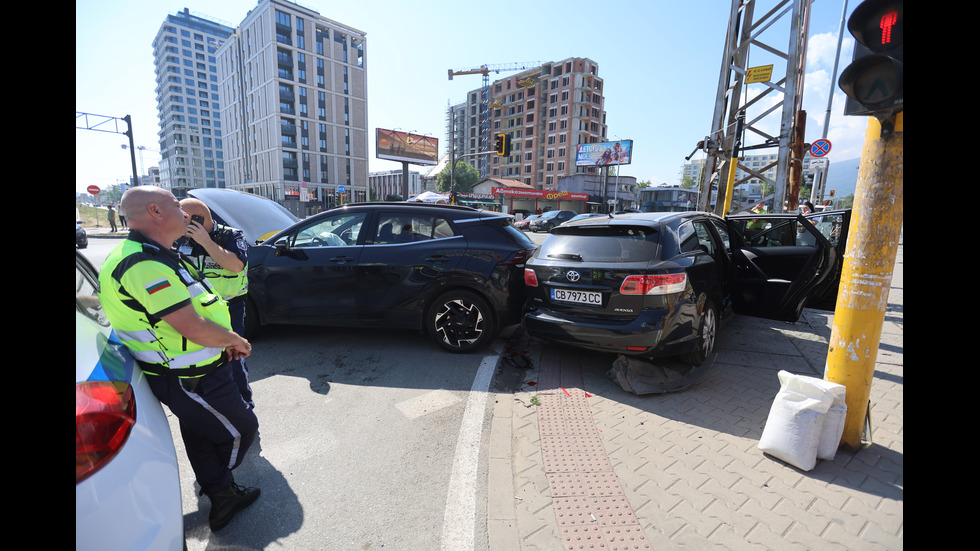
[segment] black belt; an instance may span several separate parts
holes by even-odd
[[[230,304],[239,302],[244,301],[247,295],[238,295],[240,296],[233,297],[233,298],[226,301],[227,304]]]
[[[171,369],[169,367],[137,360],[137,363],[142,370],[149,375],[166,376],[172,375],[181,378],[199,378],[206,375],[226,362],[223,353],[221,358],[209,364],[199,365],[194,365],[184,368]]]

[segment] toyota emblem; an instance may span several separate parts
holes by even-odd
[[[574,282],[578,282],[580,278],[580,273],[574,270],[571,270],[566,273],[566,277],[569,281]]]

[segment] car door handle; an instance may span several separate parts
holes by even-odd
[[[329,262],[339,264],[344,264],[353,262],[355,260],[353,257],[345,256],[337,256],[329,259]]]
[[[424,261],[431,262],[443,262],[441,263],[449,262],[450,258],[445,255],[431,255],[433,256],[426,257]]]

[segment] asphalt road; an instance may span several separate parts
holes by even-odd
[[[487,440],[493,403],[487,403],[489,385],[507,384],[508,376],[496,372],[498,355],[507,348],[503,338],[481,353],[463,356],[444,352],[416,331],[280,326],[266,327],[253,342],[253,355],[247,360],[260,426],[259,438],[235,474],[237,483],[262,488],[261,498],[219,533],[211,533],[207,521],[209,499],[200,495],[179,437],[174,438],[180,467],[187,549],[312,549],[321,550],[382,549],[486,549],[487,536],[485,523],[487,496]],[[93,239],[83,253],[98,267],[118,239]],[[174,435],[180,435],[175,416],[169,416]],[[531,237],[540,242],[546,234]]]

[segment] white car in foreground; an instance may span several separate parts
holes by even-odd
[[[98,278],[96,270],[83,255],[76,251],[76,549],[121,550],[180,550],[184,548],[183,518],[178,465],[170,427],[162,406],[153,394],[130,354],[115,338],[97,299]]]

